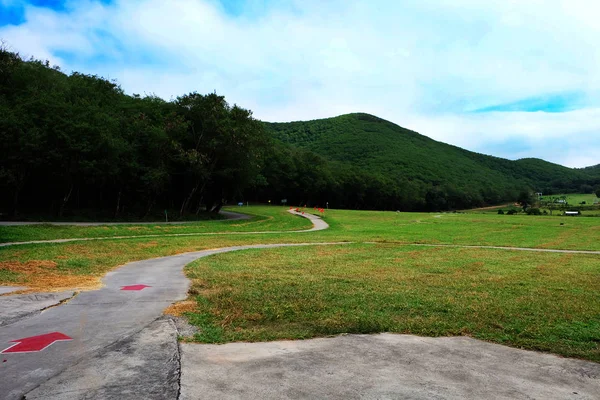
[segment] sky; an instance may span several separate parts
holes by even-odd
[[[126,93],[153,94],[168,100],[191,92],[223,94],[229,102],[252,110],[256,118],[267,121],[287,121],[317,119],[353,112],[370,113],[443,142],[486,154],[512,159],[536,157],[574,168],[600,164],[600,23],[600,3],[593,0],[514,0],[492,1],[470,0],[73,0],[0,0],[0,39],[23,56],[49,60],[66,72],[78,71],[117,80]]]

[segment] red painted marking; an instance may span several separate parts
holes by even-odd
[[[142,285],[134,285],[124,286],[120,289],[123,290],[128,290],[135,291],[139,291],[151,286],[140,284]]]
[[[53,332],[47,334],[25,338],[10,341],[17,344],[15,344],[7,348],[0,353],[4,354],[9,353],[13,353],[36,352],[41,351],[58,341],[70,341],[72,338],[59,332]]]

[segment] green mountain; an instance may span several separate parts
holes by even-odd
[[[413,193],[413,201],[391,202],[384,208],[433,209],[483,205],[515,200],[522,190],[533,190],[547,193],[591,191],[598,182],[598,166],[588,169],[574,169],[532,158],[513,161],[476,153],[437,141],[372,115],[357,113],[319,120],[283,123],[265,123],[266,129],[279,143],[316,154],[336,166],[328,171],[336,176],[336,171],[352,169],[359,172],[367,178],[387,185],[398,186],[398,195],[406,197],[406,189]]]
[[[167,101],[151,96],[128,95],[115,83],[96,76],[77,73],[65,74],[46,61],[28,60],[0,47],[0,217],[26,215],[79,216],[83,214],[116,218],[144,217],[167,211],[182,218],[187,214],[199,214],[201,210],[218,211],[224,203],[250,200],[277,203],[285,199],[289,205],[329,206],[339,208],[390,210],[452,210],[514,201],[535,190],[550,194],[561,192],[591,192],[600,188],[600,165],[583,169],[572,169],[536,159],[512,161],[479,154],[439,142],[371,115],[353,114],[307,122],[265,123],[252,119],[250,111],[229,104],[215,93],[204,96],[194,92]]]

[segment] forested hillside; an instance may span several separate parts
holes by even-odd
[[[126,96],[117,84],[98,77],[75,73],[67,75],[43,62],[34,60],[24,61],[17,54],[2,50],[0,54],[0,210],[4,217],[32,214],[58,216],[87,214],[91,217],[120,218],[142,217],[169,209],[173,218],[196,213],[203,209],[217,212],[225,200],[240,194],[254,179],[260,170],[264,152],[271,143],[260,122],[252,118],[250,111],[228,104],[222,96],[191,93],[168,102],[156,97]]]
[[[577,170],[534,159],[511,161],[475,153],[439,142],[371,115],[353,114],[315,121],[284,123],[263,123],[254,119],[250,111],[228,103],[216,93],[203,95],[193,92],[168,102],[153,96],[126,95],[117,83],[102,78],[78,73],[66,74],[46,62],[22,59],[18,54],[0,48],[0,218],[19,218],[33,216],[108,218],[150,218],[167,212],[171,217],[182,218],[203,212],[217,212],[226,202],[253,201],[280,203],[283,198],[291,205],[315,205],[342,208],[396,210],[452,210],[516,200],[522,192],[534,190],[546,193],[592,191],[600,185],[600,166]]]
[[[265,123],[266,129],[283,145],[290,145],[297,149],[313,153],[331,162],[321,175],[331,178],[329,184],[322,187],[346,187],[353,185],[352,189],[345,193],[351,197],[339,198],[335,189],[323,195],[320,202],[327,198],[335,198],[336,204],[354,208],[368,207],[376,203],[376,208],[411,210],[430,210],[467,208],[516,200],[522,190],[534,190],[546,193],[577,192],[582,191],[590,193],[600,182],[593,169],[572,169],[537,159],[525,159],[513,161],[480,154],[439,142],[374,116],[366,114],[350,114],[332,118],[302,122],[280,123]]]

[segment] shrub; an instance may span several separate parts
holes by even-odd
[[[506,214],[509,215],[513,215],[518,213],[518,211],[513,209],[509,210]]]
[[[504,215],[505,214],[503,210],[501,209],[499,209],[497,213],[500,215]]]
[[[542,214],[540,209],[538,208],[532,208],[534,207],[527,209],[527,214],[530,215],[540,215]]]

